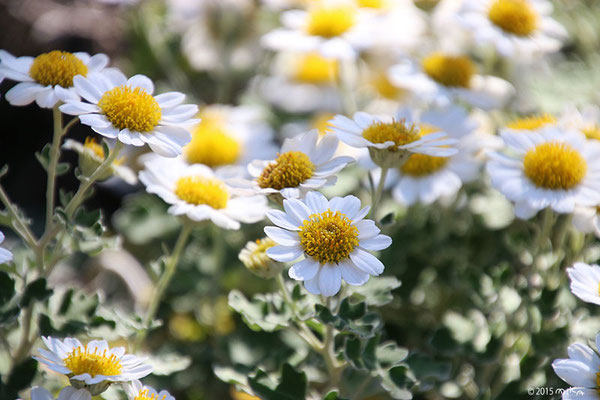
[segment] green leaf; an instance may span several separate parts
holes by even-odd
[[[15,283],[8,273],[4,272],[5,271],[0,271],[0,306],[1,306],[8,301],[14,296],[15,292]]]
[[[59,176],[64,174],[67,173],[70,168],[70,164],[66,163],[58,163],[56,167],[56,176]]]
[[[386,277],[371,277],[369,281],[364,285],[360,286],[350,286],[348,290],[349,294],[353,297],[360,300],[365,301],[368,306],[375,306],[379,307],[390,303],[393,299],[392,291],[401,286],[401,282],[394,277],[384,276]]]
[[[334,390],[330,392],[322,399],[325,400],[347,400],[340,397],[339,398],[339,394],[337,390]]]
[[[338,315],[333,315],[327,307],[319,304],[315,305],[316,313],[316,318],[325,324],[329,324],[333,326],[343,334],[357,335],[363,338],[368,338],[373,337],[375,333],[381,326],[382,322],[378,315],[374,313],[367,313],[365,302],[351,303],[349,298],[345,298],[340,305],[340,311]]]
[[[19,315],[21,310],[18,306],[14,306],[5,311],[0,311],[0,326],[4,325],[8,325],[16,321]]]
[[[18,397],[18,392],[30,386],[37,372],[37,362],[33,359],[27,359],[13,368],[6,381],[6,385],[2,386],[2,393],[0,393],[0,398],[5,399],[13,399]]]
[[[452,367],[450,362],[433,360],[430,356],[422,354],[412,354],[406,361],[415,375],[420,380],[428,379],[430,378],[439,381],[447,381],[450,377]]]
[[[50,160],[50,152],[52,147],[50,143],[47,143],[40,152],[36,152],[35,155],[36,159],[39,161],[43,168],[47,171],[49,166]]]
[[[250,386],[257,396],[264,400],[306,400],[307,378],[305,373],[296,371],[290,364],[285,363],[282,369],[280,382],[274,389],[272,382],[264,372],[259,370],[255,377],[249,377],[248,380]]]
[[[233,290],[229,293],[228,300],[229,306],[241,315],[243,320],[251,330],[272,332],[289,326],[291,316],[291,312],[286,307],[281,297],[277,292],[268,296],[260,295],[254,296],[250,302],[240,291]]]
[[[28,284],[25,289],[22,297],[20,303],[21,307],[27,307],[32,301],[36,301],[40,302],[44,301],[49,298],[52,293],[52,289],[47,288],[47,282],[45,278],[40,278]]]

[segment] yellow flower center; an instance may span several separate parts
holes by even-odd
[[[300,82],[323,85],[334,83],[338,79],[339,65],[336,60],[323,57],[317,53],[311,53],[301,57],[298,62],[294,75],[294,79]]]
[[[459,87],[468,88],[472,78],[476,71],[475,65],[468,56],[453,56],[444,54],[439,52],[436,52],[423,59],[422,66],[426,74],[432,79],[445,86],[452,87]]]
[[[213,168],[221,166],[234,164],[239,160],[242,150],[240,143],[233,137],[226,132],[221,123],[210,119],[204,120],[196,127],[191,140],[189,144],[185,147],[184,152],[188,162],[203,164]]]
[[[314,8],[309,14],[308,20],[307,31],[309,35],[319,36],[326,38],[331,38],[339,36],[343,34],[351,28],[355,23],[355,10],[351,7],[340,5],[339,6],[321,7]]]
[[[163,396],[159,397],[158,398],[158,394],[150,393],[148,389],[142,389],[134,399],[135,400],[165,400],[167,396],[164,394]]]
[[[222,181],[212,178],[207,178],[199,176],[188,176],[178,179],[175,185],[175,194],[182,200],[188,203],[196,205],[207,205],[215,209],[221,209],[226,208],[229,195],[225,186]]]
[[[278,190],[285,188],[291,188],[296,187],[306,180],[312,177],[315,167],[307,155],[299,151],[291,151],[278,155],[276,160],[265,168],[257,179],[258,185],[262,188],[272,188]]]
[[[107,356],[107,350],[104,350],[100,355],[96,347],[93,352],[89,351],[86,344],[83,348],[79,347],[75,349],[64,358],[63,361],[66,367],[71,370],[73,375],[78,375],[87,373],[94,377],[97,375],[110,376],[115,376],[120,374],[122,370],[121,364],[118,358],[113,354]]]
[[[77,57],[71,53],[60,51],[50,51],[52,52],[42,54],[35,58],[29,70],[29,75],[37,82],[45,86],[50,85],[54,86],[58,85],[65,88],[73,87],[73,78],[77,75],[87,76],[88,67]]]
[[[299,233],[300,241],[305,253],[318,261],[322,264],[331,263],[338,263],[343,260],[348,258],[350,254],[359,243],[358,236],[358,229],[346,215],[338,211],[327,210],[321,213],[317,213],[310,215],[308,219],[304,220]]]
[[[450,158],[448,157],[439,157],[422,154],[412,154],[400,168],[403,174],[415,177],[422,177],[433,173],[443,168],[449,162]],[[420,131],[419,131],[421,137],[441,130],[439,128],[431,125],[423,124],[419,124]]]
[[[600,140],[600,125],[596,124],[594,124],[584,128],[581,130],[585,135],[588,139]]]
[[[151,132],[158,124],[162,115],[160,107],[154,97],[141,88],[132,88],[126,85],[122,85],[114,88],[104,93],[97,105],[110,122],[114,126],[120,130],[124,129],[128,129],[133,132]]]
[[[587,163],[580,153],[574,149],[567,143],[555,142],[546,142],[538,145],[526,153],[523,161],[524,171],[525,175],[537,186],[541,188],[555,190],[568,190],[573,188],[579,184],[585,176],[587,169]]]
[[[107,155],[105,153],[104,148],[95,137],[86,137],[84,144],[84,148],[90,150],[98,159],[103,161]],[[119,165],[123,163],[123,158],[119,158],[112,163],[116,165]]]
[[[375,77],[371,81],[372,86],[379,95],[384,98],[392,100],[396,100],[402,97],[406,93],[404,89],[399,88],[392,84],[388,77],[386,73],[377,73]]]
[[[397,121],[394,120],[388,123],[384,122],[376,122],[372,124],[364,130],[363,129],[362,135],[365,139],[373,143],[384,143],[388,141],[393,141],[394,145],[390,146],[387,150],[396,151],[400,145],[401,146],[418,140],[420,137],[418,128],[413,124],[408,125],[404,119]]]
[[[527,0],[495,0],[490,7],[488,11],[488,17],[490,21],[505,32],[519,36],[527,36],[536,30],[538,23],[538,16],[535,10]]]
[[[320,113],[313,117],[310,122],[311,129],[317,129],[320,137],[324,136],[331,131],[332,125],[331,127],[330,121],[335,115],[331,113]]]
[[[268,238],[257,239],[255,242],[257,246],[252,252],[252,256],[255,257],[261,257],[266,255],[266,250],[272,247],[276,244],[273,240],[267,237]]]
[[[387,4],[386,0],[356,0],[357,5],[360,7],[367,8],[380,9],[384,8]]]
[[[557,119],[551,114],[544,113],[540,115],[534,115],[517,119],[507,124],[507,128],[515,130],[536,130],[544,126],[556,123]]]

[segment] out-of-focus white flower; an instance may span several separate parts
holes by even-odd
[[[358,8],[351,1],[335,0],[312,3],[308,10],[292,10],[282,13],[282,20],[284,27],[267,33],[262,39],[262,43],[265,47],[275,50],[279,50],[303,52],[317,52],[326,57],[346,60],[355,58],[360,50],[366,49],[373,41],[373,19],[371,15]]]
[[[576,230],[583,233],[592,233],[600,238],[600,216],[598,206],[594,207],[586,207],[580,206],[575,208],[573,212],[572,223]]]
[[[507,123],[505,127],[500,130],[500,132],[506,132],[525,133],[542,129],[551,126],[557,125],[559,121],[554,115],[546,113],[534,114],[514,119]]]
[[[556,359],[552,364],[555,373],[564,381],[573,386],[563,392],[562,399],[569,400],[579,399],[584,400],[594,400],[598,398],[598,392],[600,389],[597,379],[597,374],[600,373],[600,358],[597,352],[600,347],[600,333],[596,337],[596,349],[593,349],[586,345],[579,343],[572,344],[568,348],[569,359]]]
[[[338,148],[338,139],[333,135],[326,135],[319,140],[319,134],[317,130],[313,130],[304,134],[285,140],[278,157],[274,160],[254,160],[248,167],[250,174],[254,177],[253,186],[258,193],[267,194],[274,194],[278,193],[284,198],[295,198],[302,197],[309,191],[332,185],[337,181],[336,174],[355,159],[346,156],[332,157]]]
[[[58,398],[56,400],[91,400],[91,396],[90,392],[85,389],[77,389],[72,386],[67,386],[60,391]],[[55,399],[50,392],[43,388],[37,386],[32,388],[31,393],[31,400],[55,400]]]
[[[573,294],[582,300],[589,303],[600,305],[600,266],[596,265],[590,265],[580,262],[574,264],[571,268],[567,268],[567,272],[571,281],[570,287]]]
[[[144,359],[133,355],[127,355],[123,347],[110,348],[105,340],[93,340],[83,346],[79,340],[72,338],[66,338],[62,341],[51,337],[41,337],[48,350],[38,348],[40,356],[34,358],[54,371],[67,375],[75,388],[87,388],[93,396],[105,391],[112,382],[126,382],[144,377],[152,372],[152,366],[143,364]]]
[[[536,55],[558,51],[567,33],[563,26],[550,17],[553,9],[552,4],[545,0],[465,0],[463,6],[458,15],[462,24],[471,31],[476,42],[483,44],[492,44],[501,55],[508,57],[513,57],[519,60]]]
[[[100,135],[135,146],[142,146],[147,143],[153,151],[165,157],[174,157],[181,154],[182,147],[190,141],[191,135],[187,128],[199,122],[192,118],[198,111],[198,106],[189,104],[182,105],[185,95],[178,92],[170,92],[153,96],[154,85],[150,79],[143,75],[136,75],[128,79],[119,70],[111,69],[101,74],[95,74],[88,77],[77,76],[73,79],[75,92],[89,102],[69,100],[59,108],[63,113],[79,116],[81,123],[89,126]]]
[[[515,92],[513,87],[509,82],[494,76],[486,76],[477,74],[476,64],[466,55],[454,54],[442,52],[433,52],[418,61],[411,59],[405,59],[400,63],[392,67],[389,72],[391,83],[410,91],[421,100],[439,107],[446,107],[453,104],[457,100],[461,100],[479,108],[487,110],[502,107]]]
[[[593,105],[586,105],[580,109],[574,108],[576,107],[569,108],[561,115],[560,122],[563,126],[581,131],[589,139],[596,140],[600,140],[600,107]]]
[[[0,247],[0,264],[6,263],[12,261],[13,257],[13,253],[8,250],[4,248]],[[0,244],[4,241],[5,237],[5,236],[0,230]]]
[[[164,159],[153,159],[145,163],[145,169],[139,173],[140,181],[145,185],[148,192],[156,194],[171,205],[168,212],[174,215],[183,215],[194,221],[209,220],[220,227],[235,230],[240,228],[240,222],[247,223],[254,223],[263,219],[267,210],[267,202],[265,197],[243,189],[237,189],[231,186],[228,179],[202,164],[186,165],[176,160]]]
[[[82,52],[72,53],[61,51],[52,51],[35,57],[15,57],[4,50],[0,50],[0,76],[20,82],[6,93],[6,98],[10,104],[17,106],[27,105],[34,101],[42,108],[52,108],[60,101],[79,100],[79,96],[74,88],[74,77],[79,75],[84,77],[91,76],[102,71],[107,65],[109,60],[107,56],[103,54],[90,55]]]
[[[83,144],[71,139],[66,140],[62,147],[68,150],[72,150],[78,153],[79,157],[79,167],[85,176],[91,176],[93,173],[108,156],[103,147],[95,138],[87,137]],[[103,176],[101,176],[96,180],[101,181],[107,179],[114,175],[120,178],[128,184],[133,185],[137,183],[137,179],[135,173],[128,167],[123,164],[123,159],[116,159]]]
[[[441,198],[449,198],[454,197],[464,183],[475,180],[479,175],[483,161],[479,155],[488,142],[480,134],[476,133],[477,123],[471,119],[463,108],[455,106],[447,109],[431,110],[423,113],[416,123],[420,126],[422,137],[440,130],[448,133],[449,137],[457,139],[457,153],[448,157],[439,157],[422,154],[414,154],[409,157],[404,164],[392,170],[395,174],[390,176],[390,182],[393,186],[392,195],[397,202],[408,205],[416,203],[429,204]],[[404,117],[406,110],[400,110],[396,118],[400,119]]]
[[[273,260],[267,256],[266,251],[277,244],[271,239],[267,237],[253,241],[249,241],[239,254],[239,258],[247,269],[254,274],[262,278],[272,278],[281,272],[283,265]]]
[[[519,218],[528,219],[542,209],[549,207],[557,213],[572,213],[576,206],[594,206],[600,203],[600,143],[587,140],[583,134],[552,126],[525,134],[517,132],[503,132],[501,135],[507,149],[512,154],[491,153],[487,168],[492,180],[492,185],[515,203],[515,213]]]
[[[333,296],[339,291],[342,277],[349,285],[364,285],[371,275],[377,276],[383,272],[385,266],[368,250],[383,250],[391,245],[391,238],[382,234],[373,221],[364,219],[370,207],[361,208],[360,200],[354,196],[338,197],[328,200],[319,192],[309,192],[304,201],[293,199],[284,200],[284,211],[270,210],[266,215],[277,227],[265,227],[265,233],[279,245],[267,249],[267,255],[275,260],[282,262],[293,262],[304,254],[304,259],[294,264],[289,271],[289,276],[293,279],[302,281],[309,292],[326,296]]]
[[[143,385],[139,380],[134,380],[129,383],[124,384],[123,387],[126,393],[129,400],[176,400],[168,391],[164,390],[158,392],[152,387]]]

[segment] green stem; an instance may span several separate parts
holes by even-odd
[[[170,256],[168,261],[165,266],[165,269],[152,295],[145,319],[144,320],[144,329],[139,332],[136,339],[135,348],[136,350],[142,344],[148,332],[149,327],[155,317],[160,301],[174,274],[181,254],[187,242],[189,236],[192,230],[193,224],[185,222],[183,226],[175,245],[173,252]]]
[[[376,190],[372,195],[372,202],[371,209],[369,213],[369,218],[376,219],[376,214],[377,208],[381,199],[381,198],[385,184],[386,179],[389,168],[387,167],[381,167],[381,173],[379,181]]]
[[[55,190],[56,170],[60,153],[60,145],[63,134],[64,133],[62,125],[62,114],[59,109],[58,104],[52,110],[53,114],[54,128],[52,144],[49,157],[49,163],[47,173],[46,204],[46,227],[50,226],[54,210],[55,198]]]
[[[37,242],[26,221],[22,219],[17,210],[17,209],[10,200],[7,194],[4,190],[0,184],[0,200],[5,206],[8,213],[11,218],[12,226],[11,226],[14,230],[27,244],[30,248],[34,248],[37,246]]]
[[[335,356],[334,341],[334,329],[332,325],[328,324],[326,330],[323,348],[321,353],[325,362],[329,377],[329,382],[327,391],[338,387],[344,367],[344,365],[339,365]],[[327,308],[331,310],[331,297],[327,297],[325,303]]]

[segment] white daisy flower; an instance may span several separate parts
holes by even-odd
[[[253,184],[254,190],[263,194],[274,194],[278,193],[284,198],[295,198],[302,197],[309,191],[332,185],[337,181],[336,174],[340,171],[349,163],[354,162],[353,158],[347,156],[333,157],[338,147],[338,139],[333,135],[326,135],[319,141],[319,134],[316,129],[295,137],[286,139],[283,144],[281,150],[276,159],[272,160],[256,160],[248,165],[249,174],[254,177]]]
[[[129,400],[176,400],[168,391],[164,390],[158,392],[152,387],[143,385],[139,380],[134,380],[128,383],[122,385],[125,391]]]
[[[567,272],[571,281],[570,289],[573,294],[582,300],[589,303],[600,305],[600,266],[596,265],[590,265],[579,262],[574,264],[571,268],[567,268]]]
[[[8,250],[4,248],[0,247],[0,264],[3,264],[9,262],[13,260],[13,253]],[[5,237],[5,236],[0,230],[0,244],[4,241]]]
[[[52,51],[48,53],[44,53],[36,57],[15,57],[4,50],[0,50],[0,76],[20,82],[6,93],[6,98],[10,104],[17,106],[27,105],[35,101],[41,108],[52,108],[60,101],[65,102],[69,100],[79,100],[79,96],[74,89],[74,77],[79,75],[84,77],[93,75],[102,71],[108,63],[109,59],[105,54],[97,54],[93,56],[83,52],[73,53],[61,51]]]
[[[487,167],[493,186],[515,203],[515,213],[519,218],[528,219],[542,209],[549,207],[557,213],[572,213],[576,206],[594,206],[600,203],[600,143],[586,140],[583,134],[551,126],[526,134],[505,131],[501,135],[506,146],[514,155],[506,155],[492,152]]]
[[[423,136],[439,131],[447,132],[449,136],[458,140],[456,147],[459,152],[449,157],[439,157],[422,154],[414,154],[409,157],[404,164],[392,170],[395,174],[390,176],[393,187],[392,196],[397,202],[407,205],[411,205],[417,203],[430,204],[441,198],[449,198],[454,197],[464,183],[473,181],[478,177],[481,169],[482,161],[479,155],[488,142],[485,138],[481,138],[482,134],[475,133],[478,124],[471,119],[463,108],[457,106],[446,109],[426,111],[421,115],[418,122]],[[406,114],[406,110],[401,110],[397,116],[398,120]]]
[[[352,120],[342,115],[336,115],[331,122],[332,129],[341,141],[351,146],[359,148],[368,148],[372,159],[380,167],[394,167],[401,164],[411,153],[416,153],[442,157],[446,157],[457,153],[456,149],[448,146],[454,145],[458,141],[448,137],[446,132],[441,131],[421,136],[419,127],[415,123],[413,115],[409,113],[402,119],[385,118],[374,116],[364,112],[357,112]]]
[[[369,207],[360,208],[360,200],[354,196],[338,197],[328,200],[319,192],[308,192],[305,200],[292,199],[284,200],[283,206],[285,211],[271,210],[266,215],[276,226],[265,227],[265,233],[278,245],[267,249],[267,255],[276,261],[291,262],[304,255],[304,259],[294,264],[289,271],[289,276],[293,279],[302,281],[309,292],[326,296],[333,296],[339,291],[342,277],[349,285],[362,285],[368,281],[370,275],[377,276],[383,272],[384,264],[367,251],[383,250],[391,245],[391,238],[381,234],[374,221],[363,219],[369,211]]]
[[[231,186],[228,178],[222,176],[219,172],[215,173],[209,168],[200,164],[188,166],[171,159],[151,160],[145,163],[145,169],[139,173],[140,181],[145,185],[148,192],[156,194],[171,206],[168,212],[174,215],[183,215],[195,221],[209,220],[222,228],[236,230],[240,228],[240,222],[247,223],[254,223],[263,219],[267,210],[267,202],[264,196]]]
[[[439,107],[446,107],[460,100],[479,108],[488,110],[502,107],[515,92],[514,88],[509,82],[494,76],[486,76],[477,74],[476,64],[466,55],[437,52],[433,52],[418,61],[411,59],[405,59],[400,63],[390,68],[389,73],[390,81],[395,85],[412,92],[416,98]]]
[[[174,157],[181,154],[183,146],[190,141],[191,135],[187,128],[199,122],[191,118],[198,113],[198,106],[189,104],[182,105],[185,95],[176,91],[153,96],[154,86],[151,80],[143,75],[136,75],[128,79],[119,70],[111,69],[102,73],[86,77],[77,76],[73,79],[75,92],[89,102],[69,100],[59,109],[66,114],[77,115],[82,123],[89,126],[96,132],[104,136],[135,146],[143,146],[146,142],[154,152],[166,157]]]
[[[595,140],[600,140],[600,107],[593,105],[586,105],[580,109],[574,108],[576,107],[569,108],[561,115],[560,122],[563,126],[581,131],[588,139]]]
[[[552,4],[545,0],[466,0],[458,15],[460,22],[471,31],[476,42],[483,44],[492,44],[500,54],[506,57],[529,57],[533,55],[554,52],[560,48],[562,40],[568,36],[563,26],[550,17],[553,9]]]
[[[585,234],[592,233],[596,235],[596,237],[600,238],[600,220],[599,207],[582,207],[580,206],[575,208],[572,219],[572,223],[576,230]]]
[[[271,69],[271,75],[257,79],[255,85],[260,95],[273,105],[289,112],[302,113],[327,110],[332,112],[341,110],[340,94],[337,88],[340,64],[338,60],[324,57],[317,52],[302,53],[288,52],[280,52],[276,56]]]
[[[55,399],[53,395],[48,391],[41,387],[32,387],[31,394],[31,400],[91,400],[91,396],[90,392],[85,389],[77,389],[72,386],[68,386],[64,388],[60,391],[59,396]]]
[[[555,373],[564,381],[573,386],[563,393],[563,399],[576,400],[574,399],[589,400],[597,400],[600,389],[598,384],[597,377],[600,372],[600,358],[598,355],[598,349],[600,349],[600,333],[596,337],[596,349],[593,349],[586,345],[579,343],[572,344],[568,348],[569,359],[556,359],[552,364]]]
[[[104,146],[94,138],[88,136],[83,144],[77,141],[68,138],[62,146],[64,149],[76,151],[79,156],[78,164],[82,172],[85,176],[90,176],[108,156],[105,152]],[[123,164],[123,159],[116,159],[103,176],[101,176],[96,180],[101,181],[107,179],[114,175],[120,178],[128,184],[133,185],[137,183],[137,178],[134,172],[128,167]]]
[[[302,52],[317,52],[325,57],[340,59],[354,59],[360,50],[367,48],[373,41],[372,31],[373,27],[371,16],[348,1],[332,1],[314,3],[307,11],[301,10],[291,10],[282,13],[282,22],[284,27],[267,33],[262,39],[262,43],[265,47],[275,50],[284,50]]]
[[[152,372],[152,366],[143,363],[144,359],[133,355],[127,355],[123,347],[110,348],[105,340],[93,340],[84,345],[76,338],[66,338],[62,341],[51,337],[41,337],[48,350],[37,348],[40,356],[33,358],[46,365],[52,370],[68,376],[72,385],[78,389],[87,388],[94,396],[107,389],[110,384],[116,382],[126,382],[144,377]]]

